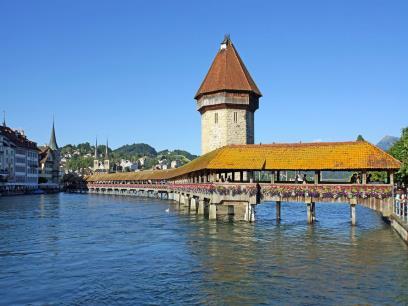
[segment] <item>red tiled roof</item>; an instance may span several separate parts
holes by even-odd
[[[167,179],[179,177],[186,174],[204,170],[296,170],[309,171],[313,170],[328,171],[332,170],[343,171],[353,171],[357,170],[376,171],[397,170],[401,167],[401,163],[390,155],[373,145],[365,141],[349,142],[305,143],[254,145],[229,145],[210,152],[179,168],[167,170],[149,171],[95,175],[88,177],[87,181],[110,180],[128,180]]]
[[[237,91],[252,92],[259,96],[263,96],[246,68],[234,46],[231,41],[228,39],[222,43],[226,44],[226,49],[220,49],[215,58],[205,78],[195,96],[195,99],[199,99],[203,94],[212,93],[220,91]]]
[[[26,136],[18,132],[17,132],[6,126],[0,126],[0,133],[6,137],[18,147],[21,147],[34,150],[38,150],[37,145],[35,142],[28,140]]]

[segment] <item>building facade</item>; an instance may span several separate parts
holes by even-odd
[[[28,140],[23,131],[15,130],[7,126],[4,121],[2,126],[0,126],[0,188],[2,192],[27,191],[38,189],[38,148],[35,142]]]
[[[49,144],[40,148],[39,159],[39,181],[42,185],[46,185],[52,187],[58,187],[60,182],[60,167],[61,155],[60,150],[57,143],[55,131],[55,126],[53,122]]]
[[[136,171],[140,169],[138,161],[134,162],[133,162],[129,160],[121,159],[120,163],[119,165],[122,172],[127,172],[132,171],[130,172]]]
[[[1,131],[0,134],[0,182],[3,183],[7,182],[10,178],[10,180],[14,180],[14,164],[15,150],[15,146],[6,136],[5,137]]]
[[[93,167],[93,172],[96,173],[107,173],[111,172],[111,167],[109,157],[108,140],[106,143],[106,147],[103,161],[99,159],[98,148],[98,144],[96,139]]]
[[[232,144],[254,144],[254,114],[259,106],[259,99],[262,95],[249,73],[236,50],[229,37],[226,36],[205,78],[195,96],[197,103],[197,109],[201,115],[201,127],[202,155],[221,147]]]

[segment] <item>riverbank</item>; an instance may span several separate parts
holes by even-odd
[[[52,194],[61,192],[60,189],[37,189],[33,190],[11,190],[0,192],[0,197],[16,196],[27,195],[46,194]]]
[[[408,224],[401,219],[400,217],[395,214],[393,214],[388,218],[390,219],[390,223],[392,227],[407,244],[408,244]]]

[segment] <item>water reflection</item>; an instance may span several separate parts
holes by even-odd
[[[257,207],[257,223],[209,221],[199,215],[189,215],[185,210],[179,211],[170,202],[126,197],[74,195],[61,194],[7,198],[0,198],[0,287],[2,291],[2,304],[41,304],[207,304],[211,305],[270,304],[408,304],[408,246],[372,211],[358,207],[358,226],[350,226],[348,206],[339,204],[317,204],[318,222],[313,225],[306,224],[306,210],[303,204],[282,203],[282,220],[278,225],[275,219],[275,206],[270,203]]]

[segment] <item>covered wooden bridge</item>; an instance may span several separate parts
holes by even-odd
[[[309,224],[315,221],[315,202],[343,202],[350,203],[352,224],[356,223],[355,205],[360,204],[375,210],[386,216],[391,215],[393,202],[393,175],[400,167],[400,162],[375,146],[365,141],[351,142],[309,143],[255,145],[229,145],[208,153],[179,168],[167,170],[155,170],[121,173],[98,174],[87,177],[87,186],[90,193],[151,196],[173,200],[179,205],[194,213],[205,214],[211,219],[227,216],[240,220],[255,221],[255,205],[268,201],[275,201],[277,218],[279,221],[281,202],[303,202],[307,204],[307,217]],[[382,172],[385,180],[375,183],[371,177],[371,172]]]

